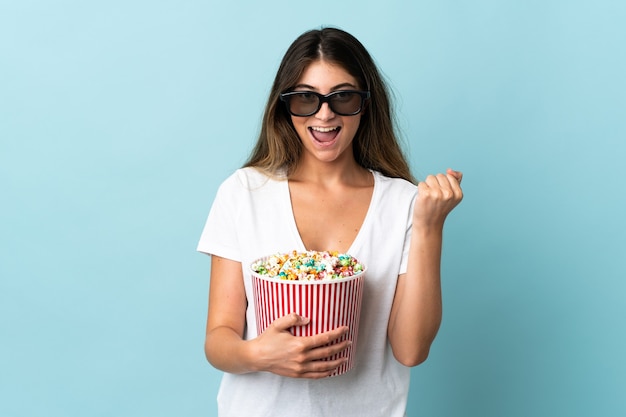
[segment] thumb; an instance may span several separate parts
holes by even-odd
[[[301,316],[296,313],[291,313],[275,320],[272,324],[276,329],[280,331],[284,331],[292,327],[297,326],[302,326],[308,324],[310,320],[308,318]]]

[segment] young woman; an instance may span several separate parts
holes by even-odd
[[[450,169],[416,184],[394,133],[387,89],[370,55],[359,41],[342,30],[327,28],[304,33],[289,47],[278,70],[266,108],[260,136],[247,163],[222,183],[216,196],[197,250],[211,255],[211,274],[205,352],[210,364],[225,372],[218,398],[219,416],[404,416],[409,385],[410,367],[425,361],[441,321],[440,265],[443,227],[447,214],[462,200],[461,173]],[[288,329],[308,323],[308,318],[292,314],[279,318],[261,335],[256,335],[250,275],[247,269],[253,260],[269,254],[294,250],[334,250],[352,255],[368,266],[365,284],[355,368],[342,375],[326,379],[342,362],[338,360],[323,360],[347,348],[349,341],[328,345],[347,333],[343,327],[312,337],[294,337]]]

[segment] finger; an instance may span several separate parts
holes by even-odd
[[[352,341],[346,340],[338,343],[332,343],[328,345],[314,349],[308,352],[307,359],[311,361],[315,361],[324,360],[333,357],[349,348],[352,345]]]
[[[440,183],[440,180],[437,175],[428,175],[422,182],[418,183],[418,195],[421,200],[428,201],[432,200],[433,201],[439,200],[442,196],[442,187]],[[452,192],[448,185],[448,191],[449,189],[451,194]]]
[[[333,330],[308,337],[308,344],[311,349],[317,348],[323,346],[325,346],[337,341],[343,337],[348,333],[349,329],[347,326],[343,326]]]
[[[448,174],[439,173],[437,174],[428,176],[425,181],[431,191],[435,192],[438,196],[439,191],[446,190],[451,190],[450,178],[448,178]]]
[[[439,184],[439,182],[436,176],[431,174],[427,176],[424,180],[418,184],[419,187],[420,183],[424,188],[438,188]]]
[[[302,326],[308,324],[310,320],[308,318],[301,316],[296,313],[293,313],[286,315],[275,320],[271,325],[279,331],[285,331],[292,327],[297,326]]]
[[[452,185],[453,199],[458,202],[457,203],[461,201],[463,198],[463,191],[458,181],[457,182],[454,178],[450,180]]]
[[[324,373],[328,372],[331,373],[335,371],[338,367],[344,364],[348,361],[348,357],[340,357],[342,358],[334,359],[322,360],[314,361],[310,363],[311,368],[310,372],[320,372]]]
[[[456,179],[459,184],[461,183],[463,177],[463,173],[459,171],[456,171],[450,168],[447,169],[447,174],[451,175],[452,176]]]
[[[297,375],[292,375],[295,377],[317,379],[328,377],[332,375],[337,369],[339,367],[343,365],[347,362],[348,358],[340,358],[333,360],[323,360],[311,362],[309,366],[305,369],[301,370]]]
[[[459,201],[463,198],[463,192],[461,188],[461,182],[463,175],[461,172],[455,171],[448,169],[447,174],[455,196]]]
[[[429,175],[426,180],[428,188],[423,190],[428,195],[437,200],[441,199],[442,201],[459,200],[462,196],[462,191],[458,182],[455,170],[453,174],[448,173],[449,169],[446,174],[441,173],[434,175]],[[420,192],[418,184],[418,194]]]
[[[450,190],[452,189],[451,178],[449,177],[455,178],[449,174],[438,173],[436,176],[439,187],[443,190]],[[456,182],[456,179],[453,180]]]

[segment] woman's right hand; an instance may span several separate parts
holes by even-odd
[[[228,373],[241,374],[260,371],[271,372],[282,376],[306,378],[322,378],[330,375],[346,360],[342,358],[335,360],[325,360],[347,348],[351,342],[347,341],[337,341],[348,332],[348,327],[341,327],[328,332],[313,336],[293,336],[289,331],[290,327],[306,325],[309,320],[296,314],[290,314],[275,320],[259,337],[249,340],[243,340],[246,324],[246,310],[248,305],[243,280],[241,263],[214,255],[211,264],[211,274],[205,345],[205,354],[210,363],[216,368]]]
[[[348,332],[348,327],[342,327],[313,336],[293,336],[288,329],[295,326],[302,326],[309,323],[309,319],[295,313],[291,313],[276,320],[258,337],[249,341],[254,352],[260,371],[267,371],[283,376],[298,378],[322,378],[330,376],[338,367],[346,362],[346,358],[331,360],[329,358],[347,348],[352,342],[347,340],[336,342]]]

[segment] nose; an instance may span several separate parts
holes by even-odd
[[[329,120],[335,117],[335,115],[331,108],[330,109],[329,103],[325,102],[321,106],[319,110],[315,115],[315,117],[319,119],[324,121]]]

